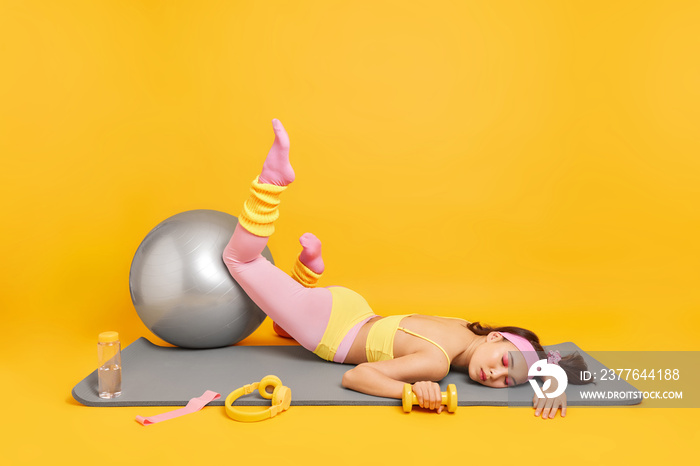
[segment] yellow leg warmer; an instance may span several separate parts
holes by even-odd
[[[302,263],[298,256],[295,264],[291,274],[292,278],[305,287],[310,288],[314,288],[322,275],[314,272]]]
[[[244,205],[243,210],[238,220],[243,227],[248,231],[257,236],[264,237],[271,236],[275,229],[274,224],[279,215],[280,194],[288,187],[260,183],[257,177],[251,184],[251,195]]]

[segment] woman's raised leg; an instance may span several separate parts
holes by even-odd
[[[261,255],[269,236],[274,230],[274,221],[279,217],[278,208],[280,195],[296,177],[289,161],[289,140],[285,129],[278,120],[273,120],[275,140],[266,159],[261,174],[251,185],[251,195],[245,203],[234,233],[223,254],[224,260],[232,276],[259,307],[304,347],[313,351],[321,340],[329,320],[332,304],[331,292],[324,288],[306,288],[271,263]]]

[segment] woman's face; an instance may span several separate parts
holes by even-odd
[[[486,341],[476,348],[469,363],[468,372],[471,379],[486,386],[500,388],[526,383],[528,369],[524,357],[514,344],[507,340],[499,332],[491,332],[486,337]]]

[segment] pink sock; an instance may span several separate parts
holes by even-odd
[[[303,250],[300,255],[300,262],[316,274],[322,274],[326,268],[322,258],[321,243],[319,239],[314,235],[310,233],[306,233],[300,237],[299,241],[303,248]]]
[[[275,138],[264,163],[262,171],[259,177],[259,182],[267,184],[271,184],[279,186],[286,186],[293,182],[295,178],[295,173],[289,161],[289,153],[290,145],[289,138],[285,129],[279,120],[273,119],[272,121]]]

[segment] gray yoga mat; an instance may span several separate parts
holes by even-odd
[[[122,350],[122,395],[116,399],[104,400],[97,397],[97,369],[74,387],[72,394],[77,401],[88,406],[184,406],[192,398],[200,396],[208,389],[221,394],[221,398],[209,404],[223,406],[226,396],[232,391],[244,385],[259,381],[266,375],[277,375],[292,392],[292,406],[362,405],[367,406],[401,406],[401,400],[370,396],[341,387],[342,374],[353,366],[324,361],[300,346],[232,346],[214,349],[188,349],[156,346],[145,338],[140,338]],[[470,380],[465,373],[453,370],[440,384],[443,390],[451,383],[457,386],[459,406],[531,406],[534,393],[529,383],[505,389],[488,388]],[[610,406],[639,404],[640,400],[583,400],[579,390],[637,391],[633,386],[621,380],[600,382],[595,385],[577,386],[570,384],[566,391],[568,405]],[[586,360],[591,371],[599,373],[605,366],[588,355],[572,343],[562,343],[544,348],[558,350],[563,354],[578,350]],[[271,403],[255,392],[240,399],[234,404],[244,406],[263,406]]]

